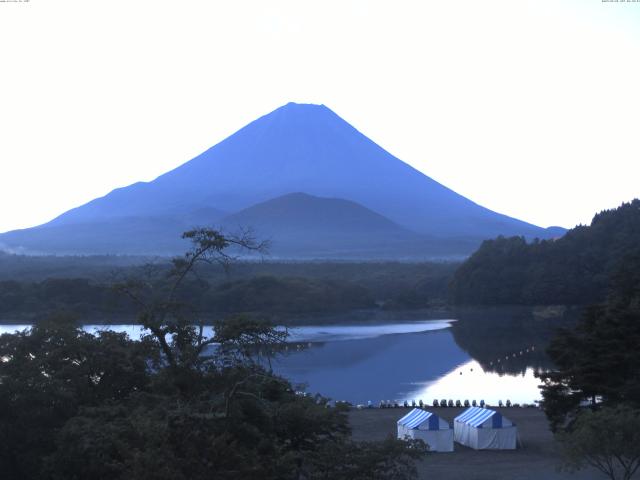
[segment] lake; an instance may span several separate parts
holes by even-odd
[[[540,399],[539,382],[533,374],[537,364],[533,359],[536,349],[514,350],[510,358],[501,357],[499,362],[496,354],[495,364],[509,365],[510,360],[526,361],[526,356],[532,357],[531,365],[513,372],[492,371],[485,368],[456,342],[453,332],[457,322],[445,320],[431,320],[372,326],[368,325],[305,327],[293,330],[292,338],[299,342],[307,342],[303,350],[294,350],[272,362],[274,370],[296,383],[306,384],[305,390],[311,393],[320,393],[333,399],[365,404],[369,401],[377,405],[381,400],[402,402],[422,400],[430,405],[434,399],[475,400],[494,404],[508,399],[515,403],[532,403]]]
[[[285,354],[272,361],[273,369],[293,382],[297,389],[339,400],[365,404],[369,401],[376,405],[381,401],[423,401],[431,406],[434,399],[481,400],[494,405],[499,401],[530,404],[541,398],[534,372],[548,368],[550,364],[543,351],[557,324],[555,320],[536,321],[518,315],[493,313],[479,316],[458,314],[455,319],[405,321],[399,319],[393,323],[305,326],[290,329],[290,344]],[[105,328],[126,332],[133,338],[139,337],[142,329],[136,325],[88,325],[84,328],[89,331]],[[14,331],[26,325],[1,325],[0,333]]]

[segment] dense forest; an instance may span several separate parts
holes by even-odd
[[[587,305],[603,301],[609,292],[611,275],[631,257],[640,253],[640,200],[636,199],[615,209],[601,212],[594,217],[590,226],[578,226],[559,239],[528,242],[523,237],[499,238],[485,241],[481,246],[455,273],[451,286],[451,299],[455,304],[472,305]]]
[[[623,403],[640,409],[640,351],[638,347],[640,340],[640,255],[633,255],[612,274],[610,291],[605,302],[588,306],[576,327],[571,329],[563,328],[550,344],[548,352],[558,368],[541,376],[547,381],[543,391],[545,398],[545,406],[554,427],[563,426],[568,415],[575,414],[582,400],[587,399],[613,405]]]
[[[443,304],[446,300],[448,283],[457,265],[446,263],[308,263],[237,262],[227,270],[204,264],[197,279],[190,279],[185,289],[189,291],[190,301],[194,308],[203,314],[213,316],[234,313],[256,313],[274,316],[291,316],[342,313],[366,309],[418,309]],[[167,259],[156,259],[152,264],[138,265],[129,262],[145,260],[114,257],[30,257],[6,255],[0,257],[0,322],[30,321],[32,317],[61,310],[93,318],[97,321],[116,322],[128,321],[136,312],[134,303],[116,292],[112,286],[124,278],[145,276],[151,274],[166,273],[171,266]],[[67,277],[51,275],[54,268]],[[12,272],[15,279],[9,279]]]

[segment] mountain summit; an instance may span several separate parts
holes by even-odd
[[[139,252],[139,248],[125,248],[117,230],[142,219],[147,226],[152,218],[155,226],[136,234],[133,227],[131,245],[167,241],[163,236],[182,227],[187,217],[197,224],[216,224],[225,214],[200,215],[196,212],[224,212],[229,215],[263,202],[295,192],[302,192],[311,196],[346,200],[383,217],[394,227],[431,237],[465,239],[475,244],[486,238],[500,235],[523,235],[527,237],[548,237],[546,230],[484,208],[442,185],[390,154],[323,105],[289,103],[258,119],[190,161],[148,183],[138,183],[119,189],[63,214],[47,224],[39,227],[0,235],[0,242],[12,248],[42,251],[61,251],[62,237],[69,238],[65,252],[120,253]],[[97,239],[91,237],[90,231],[100,232],[100,248],[93,248]],[[113,251],[105,251],[110,236],[115,236]],[[108,225],[115,226],[110,234]],[[75,232],[85,232],[78,237]]]

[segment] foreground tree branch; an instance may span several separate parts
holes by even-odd
[[[239,253],[244,252],[267,253],[268,243],[264,241],[257,241],[249,229],[241,230],[238,234],[227,235],[217,230],[206,228],[197,228],[184,233],[181,237],[190,241],[192,246],[183,256],[172,259],[170,269],[165,275],[161,275],[157,266],[149,265],[144,268],[141,276],[128,279],[115,285],[116,290],[127,296],[140,309],[138,317],[140,322],[158,344],[168,365],[174,368],[189,367],[198,362],[203,351],[217,340],[204,336],[204,321],[187,302],[181,299],[182,290],[186,281],[189,276],[197,276],[197,266],[202,263],[217,263],[226,270]],[[235,252],[229,254],[229,248]]]

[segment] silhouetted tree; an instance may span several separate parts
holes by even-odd
[[[577,471],[582,469],[586,466],[590,466],[598,470],[612,480],[630,480],[640,466],[640,411],[624,407],[604,408],[595,412],[585,411],[577,419],[571,430],[559,436],[563,445],[565,457],[565,468],[571,471]]]
[[[625,404],[640,408],[640,351],[637,347],[640,342],[640,256],[623,257],[616,272],[612,277],[612,288],[607,303],[589,308],[575,329],[561,331],[551,344],[548,351],[557,368],[540,376],[544,382],[542,389],[545,410],[554,430],[570,421],[580,409],[580,402],[589,401],[593,404],[597,401],[605,405]]]
[[[22,479],[39,478],[44,459],[55,451],[55,436],[68,420],[76,416],[83,407],[119,402],[133,394],[147,389],[150,381],[147,370],[147,362],[155,355],[146,342],[132,342],[123,334],[106,331],[93,335],[84,332],[73,317],[57,316],[40,321],[32,328],[16,334],[5,334],[0,337],[0,459],[3,479]]]

